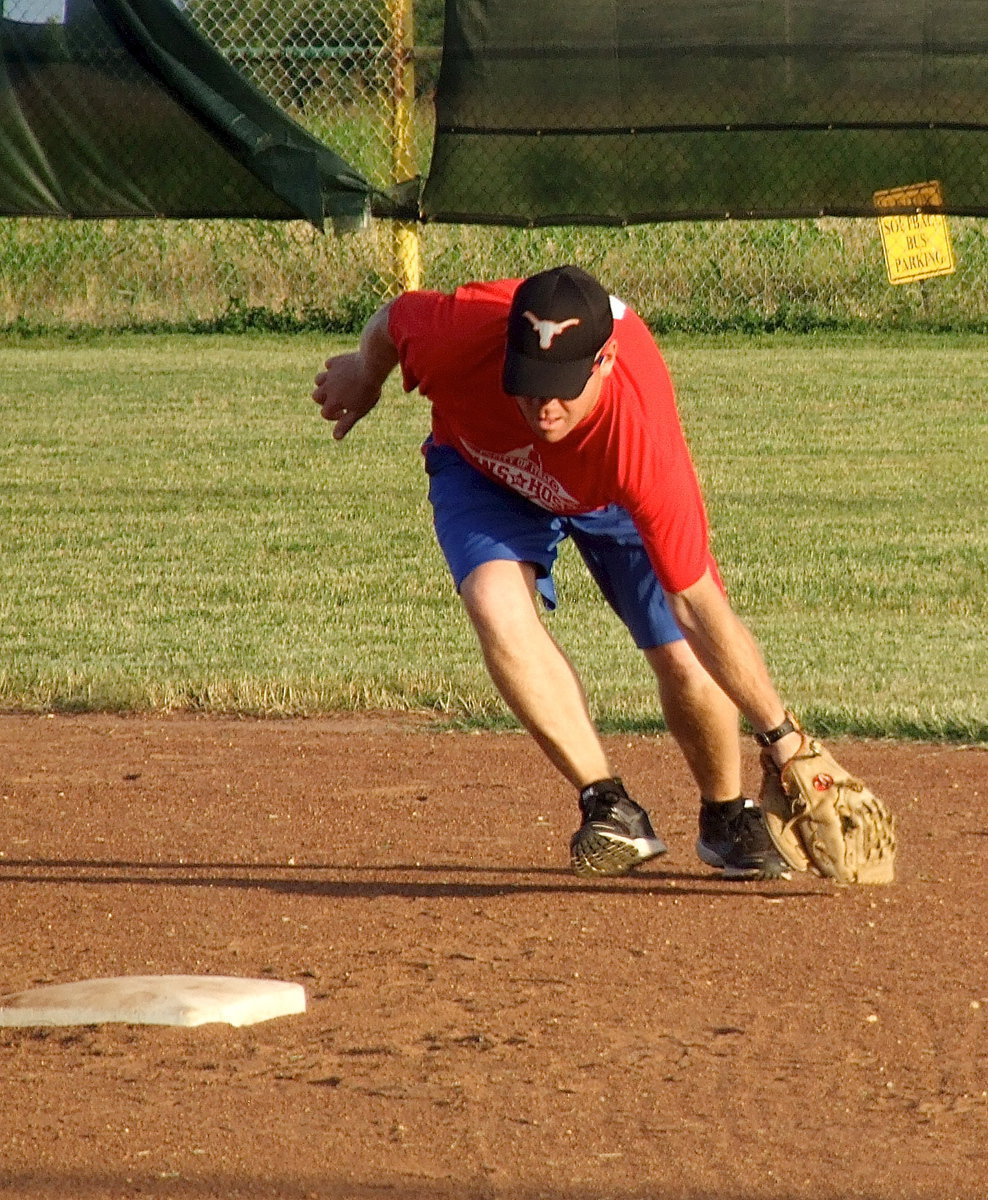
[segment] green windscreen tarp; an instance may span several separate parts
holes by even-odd
[[[243,78],[195,29],[169,0],[68,0],[63,20],[37,24],[1,19],[2,59],[0,70],[0,215],[79,217],[214,217],[303,218],[320,227],[324,217],[360,217],[368,206],[371,186],[332,151],[311,136]]]
[[[447,0],[443,57],[437,92],[437,134],[422,206],[426,219],[512,224],[615,223],[676,219],[874,215],[873,192],[938,179],[945,213],[988,216],[988,0],[623,0]]]

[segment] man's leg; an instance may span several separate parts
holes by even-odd
[[[668,728],[678,744],[697,783],[702,797],[709,801],[734,801],[741,793],[741,760],[737,709],[699,662],[684,638],[659,646],[647,648],[643,652],[657,678],[660,701]]]
[[[534,567],[528,563],[493,559],[475,568],[461,584],[460,594],[479,641],[488,672],[507,705],[562,774],[578,789],[613,774],[590,716],[583,687],[569,661],[541,621],[536,605]]]
[[[578,874],[588,877],[623,875],[638,865],[667,851],[664,842],[656,835],[645,810],[634,802],[613,773],[591,718],[582,684],[568,660],[540,620],[535,599],[535,570],[530,563],[494,559],[476,566],[461,584],[460,593],[479,640],[489,674],[507,704],[557,769],[578,789],[583,821],[570,843],[571,865]]]
[[[722,869],[726,878],[747,879],[788,878],[787,868],[772,844],[760,809],[742,794],[738,710],[700,664],[684,639],[643,650],[658,680],[660,698],[667,725],[679,745],[702,794],[696,852],[703,863]]]

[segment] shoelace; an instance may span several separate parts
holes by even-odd
[[[616,822],[623,823],[616,811],[618,806],[616,798],[599,797],[594,800],[589,809],[585,811],[586,820],[597,822]]]
[[[619,795],[605,794],[595,798],[589,810],[585,811],[585,817],[586,821],[611,824],[630,831],[637,815],[636,807],[630,799]]]

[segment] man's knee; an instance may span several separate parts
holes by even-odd
[[[690,715],[728,724],[737,721],[737,711],[735,706],[698,660],[684,639],[663,646],[652,648],[644,652],[658,680],[660,700],[668,721],[675,722],[677,718]]]
[[[671,642],[644,650],[644,654],[660,684],[686,686],[704,686],[706,682],[713,682],[685,639],[678,639]]]
[[[538,617],[535,605],[536,573],[533,564],[508,560],[492,560],[481,564],[472,570],[461,583],[460,596],[468,615],[478,631],[492,631],[513,626],[520,620],[527,622]]]
[[[685,696],[708,697],[720,700],[723,694],[720,688],[697,658],[685,638],[646,651],[645,654],[658,680],[662,692],[679,693]]]
[[[533,564],[508,560],[490,560],[479,565],[466,576],[460,586],[460,597],[469,610],[502,609],[516,597],[526,597],[533,601],[535,593],[536,574]]]

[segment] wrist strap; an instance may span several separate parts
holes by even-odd
[[[792,719],[788,715],[785,720],[778,726],[768,731],[754,734],[755,741],[761,746],[769,747],[780,740],[788,734],[797,731],[797,727]]]

